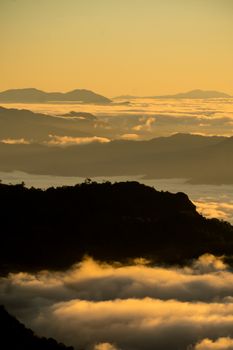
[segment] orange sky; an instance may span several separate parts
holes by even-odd
[[[233,1],[227,0],[86,0],[0,0],[0,31],[1,47],[0,66],[1,72],[0,91],[11,88],[34,87],[49,91],[55,90],[64,91],[80,88],[90,89],[110,97],[122,94],[132,94],[145,95],[171,93],[198,88],[220,90],[233,94],[233,44]]]

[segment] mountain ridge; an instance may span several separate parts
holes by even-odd
[[[61,102],[72,102],[91,103],[102,104],[111,103],[111,100],[106,97],[96,93],[90,90],[82,89],[76,89],[69,91],[65,93],[59,92],[47,92],[34,88],[25,88],[21,89],[10,89],[0,92],[0,102],[9,103],[38,103]]]
[[[160,137],[149,140],[141,141],[134,141],[114,140],[106,143],[94,142],[84,145],[71,145],[64,147],[55,144],[51,145],[31,143],[32,144],[14,144],[0,143],[0,170],[9,172],[15,170],[27,173],[42,175],[77,176],[86,178],[100,176],[143,176],[148,179],[175,178],[181,178],[193,183],[225,184],[232,183],[233,175],[233,137],[226,137],[212,136],[208,137],[197,135],[178,134],[168,137]]]
[[[102,261],[123,261],[140,257],[147,258],[153,262],[173,264],[182,264],[207,252],[216,255],[232,256],[233,252],[233,227],[228,223],[215,219],[207,219],[198,213],[195,206],[184,192],[173,193],[158,191],[154,188],[135,182],[97,183],[86,179],[86,182],[74,186],[52,187],[46,190],[31,188],[25,188],[23,184],[13,185],[0,184],[1,204],[0,202],[2,235],[0,250],[0,273],[4,274],[16,271],[36,271],[46,269],[61,269],[66,268],[79,261],[86,255]]]
[[[115,99],[138,99],[142,98],[155,99],[177,99],[186,99],[184,98],[191,99],[199,99],[220,98],[232,98],[233,96],[223,92],[214,90],[207,90],[196,89],[181,93],[174,94],[160,95],[138,96],[128,95],[124,95],[115,97]]]

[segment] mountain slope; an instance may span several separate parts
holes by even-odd
[[[181,134],[177,134],[172,136],[157,138],[147,141],[114,141],[106,143],[96,142],[84,145],[71,146],[64,148],[56,146],[37,145],[33,144],[25,145],[8,145],[0,142],[0,171],[11,171],[15,170],[38,174],[91,177],[98,176],[130,176],[143,175],[148,178],[176,178],[189,179],[189,181],[203,183],[233,183],[233,138],[217,137],[207,137],[195,135]]]
[[[49,339],[37,337],[30,329],[28,329],[15,318],[6,311],[3,306],[0,306],[0,333],[1,331],[0,344],[1,348],[5,350],[67,350],[73,350],[73,347],[67,347],[61,343],[57,343],[54,339],[50,338]]]
[[[80,130],[83,123],[83,121],[76,118],[62,118],[46,115],[39,113],[35,113],[28,110],[8,109],[0,107],[0,139],[19,139],[21,138],[29,140],[33,142],[41,142],[47,141],[50,139],[49,135],[62,135],[77,137],[92,136],[88,133]]]
[[[24,89],[12,89],[0,92],[0,102],[9,103],[35,103],[58,102],[69,102],[92,103],[110,103],[111,100],[101,95],[95,93],[89,90],[79,89],[74,90],[66,93],[56,92],[52,92],[48,93],[34,88],[26,88]]]

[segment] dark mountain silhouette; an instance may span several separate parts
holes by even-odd
[[[190,99],[200,99],[219,98],[228,98],[233,97],[228,94],[222,92],[211,90],[205,90],[195,89],[197,90],[192,90],[184,93],[180,93],[172,95],[154,96],[157,98],[174,98],[181,99],[185,98]]]
[[[63,135],[76,137],[80,137],[91,136],[91,134],[80,130],[83,120],[75,118],[63,118],[55,117],[38,113],[34,113],[28,110],[8,109],[0,107],[0,139],[15,138],[15,139],[24,138],[31,141],[36,142],[42,142],[48,140],[50,134],[63,136]],[[69,115],[71,117],[75,115]]]
[[[80,176],[84,177],[105,176],[129,176],[143,175],[148,178],[178,178],[187,179],[192,182],[221,184],[224,183],[233,183],[233,137],[206,137],[198,135],[181,134],[177,134],[172,136],[157,138],[147,141],[126,141],[120,140],[107,143],[91,143],[86,145],[70,146],[66,148],[32,144],[33,145],[9,145],[0,143],[0,171],[7,171],[17,170],[37,174],[45,174],[67,176]]]
[[[31,142],[46,143],[50,139],[49,135],[80,137],[85,136],[100,137],[110,139],[124,139],[129,131],[141,124],[140,116],[122,116],[124,117],[114,116],[95,115],[82,111],[71,111],[64,114],[54,115],[50,115],[39,113],[34,113],[28,110],[11,109],[0,107],[0,141],[3,139],[25,139]],[[150,139],[155,136],[165,133],[170,133],[181,130],[185,130],[190,126],[192,131],[192,121],[189,125],[191,118],[181,118],[177,121],[175,117],[157,116],[156,121],[157,128],[150,131],[146,130],[139,131],[138,136],[139,139]],[[210,128],[213,134],[220,131],[224,133],[229,129],[229,121],[225,122],[218,121],[216,125]],[[212,124],[216,123],[215,117]]]
[[[125,261],[130,258],[143,257],[148,258],[155,262],[172,264],[176,263],[180,264],[207,252],[215,254],[228,256],[233,254],[233,228],[230,224],[214,219],[207,219],[198,214],[194,205],[184,193],[173,194],[168,192],[158,192],[153,188],[134,182],[124,182],[112,184],[108,182],[102,184],[86,181],[85,183],[71,187],[50,188],[45,191],[33,188],[28,189],[21,184],[16,186],[0,184],[0,210],[1,214],[0,229],[1,234],[0,257],[1,273],[26,270],[57,269],[66,268],[78,261],[86,254],[90,255],[99,260],[112,261]]]
[[[108,134],[109,130],[104,123],[90,113],[72,111],[59,117],[46,115],[25,110],[0,108],[0,158],[0,171],[7,171],[18,170],[31,173],[57,175],[92,177],[96,176],[143,175],[148,178],[185,178],[192,182],[221,184],[226,183],[233,183],[233,137],[206,137],[198,135],[184,134],[176,134],[169,137],[160,137],[144,141],[136,141],[116,140],[106,143],[96,142],[109,140]],[[58,137],[65,142],[82,143],[80,139],[72,141],[72,138],[88,137],[88,142],[95,141],[85,145],[83,144],[63,148],[55,145]],[[15,143],[23,143],[27,142],[32,144],[6,144],[6,142]]]
[[[81,137],[90,136],[107,137],[113,137],[120,132],[118,127],[109,128],[110,124],[98,118],[93,114],[85,112],[77,112],[73,111],[60,115],[53,116],[41,113],[37,113],[24,109],[5,108],[0,106],[0,140],[8,138],[15,139],[23,138],[33,142],[43,143],[48,141],[50,135],[64,136]]]
[[[128,99],[147,98],[151,98],[155,99],[160,98],[164,99],[162,98],[170,99],[168,98],[175,99],[200,99],[219,98],[231,98],[232,96],[223,92],[221,92],[213,90],[205,90],[195,89],[197,90],[192,90],[184,93],[180,93],[167,95],[153,96],[146,96],[142,97],[129,95],[124,95],[116,97],[116,99]]]
[[[63,344],[58,342],[52,338],[48,339],[44,337],[39,337],[34,334],[33,331],[27,328],[14,317],[7,312],[3,306],[0,306],[0,324],[1,330],[0,345],[2,349],[7,350],[67,350],[73,350],[73,347],[67,347]]]
[[[111,103],[111,100],[101,95],[95,93],[89,90],[79,89],[74,90],[66,93],[56,92],[46,92],[33,88],[27,88],[23,89],[12,89],[0,92],[0,101],[6,103],[37,103],[60,102],[70,102],[91,103],[95,103],[100,104]]]
[[[82,112],[71,111],[68,113],[66,113],[60,116],[69,117],[70,117],[74,118],[72,117],[78,118],[82,120],[86,120],[95,121],[97,120],[96,116],[94,116],[94,115],[90,113]]]

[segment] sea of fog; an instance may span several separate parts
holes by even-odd
[[[183,179],[145,179],[141,176],[133,177],[125,177],[120,176],[116,177],[97,177],[92,179],[93,181],[102,182],[108,180],[112,182],[125,181],[137,181],[153,187],[158,190],[173,192],[173,193],[180,192],[185,192],[197,207],[198,211],[207,217],[214,217],[228,221],[233,224],[233,185],[209,185],[189,184]],[[27,187],[33,187],[45,189],[52,186],[56,187],[66,185],[73,185],[84,182],[86,178],[76,177],[68,177],[44,175],[27,174],[22,172],[15,171],[13,172],[0,172],[0,178],[3,183],[14,184],[24,182]]]
[[[135,99],[115,99],[112,104],[101,105],[73,103],[25,104],[21,103],[9,104],[0,104],[6,108],[27,109],[36,112],[57,116],[61,116],[71,111],[92,113],[97,117],[98,123],[95,125],[99,128],[104,127],[104,135],[97,135],[113,138],[132,139],[137,140],[170,135],[174,133],[196,133],[206,135],[222,135],[229,136],[233,135],[233,98],[207,99],[155,99],[141,98]]]
[[[220,258],[205,254],[188,266],[180,267],[149,266],[142,258],[129,265],[100,263],[89,257],[65,271],[43,271],[35,273],[12,273],[5,277],[0,277],[0,301],[7,309],[11,313],[27,326],[33,329],[40,336],[52,337],[68,345],[73,345],[75,349],[92,350],[225,350],[233,350],[233,276],[232,269]]]
[[[73,345],[76,349],[97,350],[233,350],[233,275],[232,268],[225,264],[222,258],[206,254],[195,261],[190,266],[178,267],[150,266],[142,258],[129,265],[100,263],[88,258],[65,271],[45,271],[34,273],[23,272],[10,274],[0,278],[0,304],[4,304],[9,311],[28,327],[32,328],[38,335],[52,337],[68,345]],[[183,100],[162,100],[137,99],[121,104],[121,100],[116,100],[114,104],[104,106],[77,104],[7,104],[6,108],[23,108],[56,116],[72,111],[91,112],[109,128],[117,128],[120,135],[129,135],[138,139],[169,135],[176,132],[197,133],[206,135],[217,134],[233,136],[233,99]],[[187,183],[185,179],[144,179],[143,176],[133,177],[94,177],[92,181],[137,181],[164,191],[177,192],[185,192],[195,204],[199,212],[208,217],[216,217],[233,223],[233,185],[196,185]],[[47,188],[53,186],[73,185],[86,180],[79,177],[66,177],[30,174],[15,171],[10,173],[0,172],[0,178],[3,183],[14,184],[24,182],[27,187]]]

